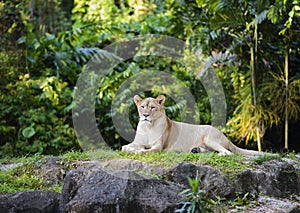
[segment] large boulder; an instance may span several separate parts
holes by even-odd
[[[58,213],[59,211],[59,202],[60,194],[55,192],[47,191],[30,191],[26,192],[21,192],[13,194],[10,194],[0,195],[0,212],[6,213],[7,212],[12,213],[16,213],[20,212],[25,213]]]
[[[272,160],[270,161],[265,161],[255,169],[248,169],[241,172],[236,175],[234,183],[235,191],[243,193],[247,193],[267,195],[277,197],[284,197],[293,194],[300,194],[300,179],[299,170],[289,163],[279,160]]]
[[[220,170],[214,168],[206,165],[200,166],[187,162],[182,163],[178,164],[165,173],[163,177],[167,180],[181,185],[185,188],[190,188],[187,177],[194,178],[198,177],[200,181],[199,188],[205,192],[207,196],[212,197],[216,196],[225,197],[233,193],[233,189],[229,183],[229,176],[223,176]]]
[[[167,181],[147,177],[138,174],[132,171],[125,170],[117,171],[111,171],[105,170],[99,167],[95,167],[91,169],[78,169],[72,171],[66,176],[62,193],[60,207],[60,212],[74,212],[78,213],[85,212],[102,212],[113,213],[117,212],[121,213],[132,212],[155,213],[162,212],[160,213],[174,212],[180,199],[179,195],[180,187]]]
[[[200,188],[206,192],[208,196],[213,197],[213,196],[228,197],[234,197],[238,194],[243,194],[248,193],[258,195],[258,194],[279,197],[284,197],[293,194],[300,194],[300,179],[299,170],[289,163],[281,160],[272,160],[270,161],[266,161],[252,169],[247,169],[241,172],[237,173],[233,179],[228,176],[221,173],[221,171],[210,166],[205,165],[201,166],[186,162],[178,164],[165,173],[164,178],[169,181],[188,187],[187,177],[195,178],[197,175],[200,181]]]

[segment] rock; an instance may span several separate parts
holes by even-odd
[[[258,178],[260,174],[257,175],[256,172],[253,171],[249,169],[247,169],[243,171],[238,173],[235,177],[233,184],[235,193],[242,194],[248,193],[256,195],[259,194],[258,185],[262,178],[266,176],[265,173],[262,173],[260,177],[261,178]]]
[[[241,172],[237,173],[233,180],[230,179],[228,175],[222,175],[221,171],[210,166],[199,166],[187,162],[181,163],[175,166],[163,175],[166,180],[180,184],[185,187],[189,187],[187,177],[195,178],[197,175],[200,180],[200,188],[205,191],[210,198],[215,196],[231,198],[236,196],[236,194],[243,194],[248,193],[256,195],[260,194],[278,197],[284,197],[293,194],[300,194],[300,178],[299,171],[292,165],[284,161],[278,160],[264,161],[262,164],[253,169],[247,169]]]
[[[39,178],[43,179],[44,183],[49,187],[58,184],[62,183],[66,174],[69,169],[66,165],[65,166],[66,161],[59,157],[46,157],[48,158],[43,158],[36,161],[34,165],[34,170],[36,174]]]
[[[300,204],[297,204],[299,205],[295,207],[290,211],[288,212],[290,213],[300,213]]]
[[[0,195],[0,212],[7,213],[5,212],[14,213],[20,212],[37,213],[58,213],[59,211],[59,202],[60,194],[55,192],[47,191],[33,191],[29,192],[21,192],[13,194]]]
[[[4,163],[6,164],[0,163],[0,171],[3,170],[4,171],[19,167],[23,165],[22,163]]]
[[[300,170],[295,168],[294,166],[289,163],[283,161],[277,160],[273,160],[269,161],[266,161],[262,163],[262,167],[264,168],[266,173],[269,174],[268,178],[271,179],[270,183],[266,190],[261,190],[268,185],[263,178],[260,182],[259,189],[260,187],[260,192],[279,197],[282,197],[287,196],[293,194],[300,194],[300,174],[299,172]],[[276,189],[276,192],[274,192],[274,189]]]
[[[68,162],[67,160],[60,157],[47,157],[39,159],[34,163],[33,169],[34,175],[42,179],[46,186],[49,187],[60,184],[62,184],[67,173],[73,168],[92,168],[100,165],[102,164],[98,161],[80,161]]]
[[[135,160],[125,159],[114,159],[105,162],[93,161],[81,162],[77,163],[76,167],[85,169],[86,168],[92,169],[102,167],[114,170],[127,170],[137,172],[142,172],[151,176],[158,176],[187,188],[189,187],[187,177],[195,178],[197,174],[200,180],[200,188],[205,191],[209,197],[217,196],[230,198],[235,197],[238,192],[240,194],[247,193],[258,195],[259,194],[279,197],[283,197],[292,194],[300,194],[300,182],[299,167],[292,161],[287,161],[287,159],[266,161],[252,169],[247,169],[237,174],[234,178],[235,179],[229,178],[229,174],[224,176],[219,170],[207,165],[196,165],[188,162],[184,162],[177,165],[170,169],[159,168],[150,164]],[[42,177],[49,186],[60,183],[62,182],[65,175],[70,168],[67,167],[62,159],[57,157],[50,157],[48,158],[44,158],[35,163],[35,170],[38,171],[37,176]]]
[[[83,212],[117,212],[121,213],[132,212],[154,213],[159,212],[174,212],[179,201],[179,195],[180,187],[167,181],[147,177],[138,174],[132,171],[108,171],[98,167],[99,168],[73,170],[66,176],[61,198],[60,209],[61,212],[74,212],[78,213]]]
[[[127,159],[113,159],[111,160],[105,161],[100,164],[103,168],[106,168],[112,170],[128,170],[138,172],[143,172],[153,176],[161,176],[165,171],[165,169],[158,167],[154,166],[154,165],[142,162],[137,160]]]
[[[76,194],[78,190],[90,176],[91,175],[95,172],[95,167],[87,169],[84,169],[82,168],[70,171],[68,175],[66,177],[64,183],[60,200],[60,212],[64,212],[65,205],[71,200],[73,199],[73,198]]]
[[[228,213],[238,212],[257,213],[266,213],[264,212],[271,213],[295,213],[300,212],[299,206],[300,207],[298,198],[291,199],[283,198],[277,198],[266,196],[260,196],[255,200],[249,202],[253,202],[249,205],[243,206],[239,206],[238,208],[230,209],[229,208]]]
[[[286,162],[278,160],[264,161],[258,168],[252,170],[248,169],[241,172],[236,175],[234,183],[235,189],[236,192],[245,193],[259,194],[272,196],[277,197],[284,197],[293,194],[300,194],[300,181],[299,170],[295,169],[294,166]]]
[[[207,193],[203,196],[212,198],[217,196],[222,198],[235,199],[237,195],[242,196],[247,193],[257,195],[258,201],[257,205],[252,212],[261,212],[266,205],[271,212],[287,212],[295,213],[299,211],[300,178],[299,167],[299,161],[285,158],[278,160],[272,160],[253,165],[251,169],[247,169],[236,174],[224,174],[219,170],[209,165],[197,165],[187,162],[180,163],[170,169],[162,168],[136,160],[124,159],[116,159],[102,162],[96,161],[77,161],[69,162],[58,157],[48,157],[38,160],[33,166],[33,174],[43,179],[49,185],[64,183],[63,190],[61,196],[57,193],[44,191],[28,192],[22,192],[14,194],[0,195],[0,212],[97,212],[174,212],[176,205],[181,199],[178,194],[181,189],[190,187],[188,183],[187,177],[195,178],[197,175],[200,180],[199,188]],[[152,176],[161,178],[155,180]],[[282,211],[280,206],[285,206]],[[146,175],[138,174],[138,172]]]
[[[210,166],[198,166],[194,164],[188,162],[184,162],[175,166],[168,171],[164,174],[164,178],[169,181],[179,184],[186,188],[190,188],[187,177],[195,178],[197,175],[200,181],[199,187],[206,192],[207,196],[213,197],[215,196],[226,197],[232,193],[232,190],[230,186],[228,186],[228,177],[223,177],[220,171]]]

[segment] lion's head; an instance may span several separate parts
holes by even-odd
[[[165,112],[162,106],[164,104],[165,100],[165,96],[161,95],[160,95],[156,98],[151,98],[142,99],[140,96],[136,95],[134,97],[134,101],[138,109],[139,116],[140,118],[140,122],[144,122],[148,124],[153,124],[154,121],[159,118],[163,115],[165,115]]]

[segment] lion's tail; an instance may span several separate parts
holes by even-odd
[[[235,145],[231,142],[229,140],[229,150],[235,153],[238,153],[251,156],[273,156],[274,154],[263,152],[261,152],[253,150],[248,150],[240,148]]]

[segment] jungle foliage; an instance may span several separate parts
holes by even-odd
[[[72,150],[81,150],[80,145],[76,137],[72,120],[73,98],[76,91],[76,82],[89,60],[97,53],[100,57],[111,58],[110,54],[101,50],[110,44],[140,35],[154,34],[171,36],[182,40],[190,46],[183,54],[187,59],[186,63],[156,56],[136,56],[113,67],[99,83],[99,88],[95,96],[96,102],[95,107],[96,121],[103,136],[110,146],[117,150],[123,144],[127,143],[116,131],[112,121],[111,104],[121,84],[134,75],[148,71],[157,72],[161,71],[171,73],[188,87],[196,100],[201,124],[210,124],[212,118],[209,99],[196,71],[189,64],[193,63],[192,53],[201,63],[201,74],[212,70],[217,73],[222,82],[226,98],[228,122],[224,130],[231,140],[245,146],[257,146],[259,150],[266,146],[263,139],[267,130],[275,129],[282,143],[279,148],[289,148],[288,140],[289,122],[299,126],[300,110],[299,104],[300,98],[300,42],[299,38],[300,22],[300,0],[283,1],[279,0],[260,0],[256,1],[244,0],[148,0],[108,0],[104,1],[90,0],[18,0],[6,1],[0,0],[0,69],[2,76],[0,80],[0,155],[21,155],[38,153],[47,154],[57,154]],[[184,101],[178,104],[169,99],[166,104],[167,115],[176,120],[181,120],[180,110],[184,110]],[[129,105],[132,124],[136,125],[137,115],[132,101]],[[141,96],[156,95],[167,92],[159,88],[154,88]],[[176,94],[176,87],[172,88]]]

